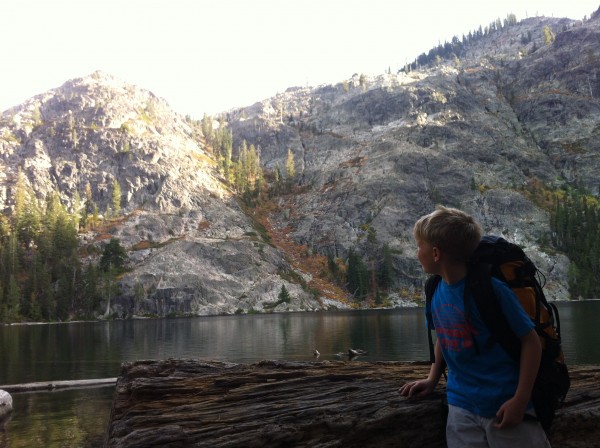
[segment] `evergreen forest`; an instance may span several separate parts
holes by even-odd
[[[570,191],[555,194],[553,208],[551,215],[552,245],[564,253],[570,258],[569,274],[568,272],[570,298],[600,298],[600,256],[600,202],[597,198],[579,191]]]
[[[79,230],[100,225],[97,208],[90,200],[83,201],[76,197],[76,212],[70,211],[63,205],[57,192],[48,196],[45,201],[40,201],[31,187],[26,186],[23,174],[19,172],[15,190],[14,209],[10,216],[0,215],[0,322],[39,321],[62,321],[74,319],[89,319],[98,316],[98,306],[103,299],[109,301],[117,292],[117,276],[123,272],[127,256],[117,239],[111,239],[97,255],[98,262],[82,265],[82,259],[86,257],[85,249],[80,247],[78,236]]]

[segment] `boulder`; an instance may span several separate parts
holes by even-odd
[[[0,389],[0,422],[4,420],[13,410],[13,402],[12,397],[7,391]]]

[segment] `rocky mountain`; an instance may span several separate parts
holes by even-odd
[[[87,187],[102,213],[109,207],[113,185],[116,180],[121,187],[124,218],[106,234],[90,231],[80,235],[82,245],[103,247],[108,238],[117,238],[128,251],[131,271],[121,279],[121,295],[107,308],[120,317],[138,314],[164,315],[232,313],[252,309],[260,311],[276,302],[281,286],[285,284],[294,301],[284,309],[319,309],[323,306],[299,286],[282,278],[291,269],[282,252],[263,242],[255,230],[255,223],[244,212],[237,199],[218,176],[213,159],[205,152],[198,136],[183,118],[171,110],[164,100],[106,74],[97,72],[88,77],[69,81],[58,88],[33,98],[20,106],[4,112],[0,132],[0,152],[2,160],[1,198],[2,208],[11,208],[17,174],[19,168],[41,199],[53,191],[59,191],[63,201],[73,207],[76,192],[83,196]],[[133,293],[138,287],[143,286],[143,295]]]
[[[547,290],[552,298],[566,298],[567,258],[540,245],[549,231],[549,211],[536,205],[531,194],[540,184],[549,189],[575,185],[598,196],[598,151],[600,91],[599,67],[600,19],[597,15],[582,23],[566,19],[530,18],[466,44],[460,57],[406,73],[380,75],[375,80],[356,75],[346,82],[314,89],[295,88],[253,106],[230,111],[226,116],[236,138],[260,145],[266,166],[283,165],[288,148],[292,150],[300,164],[301,183],[307,187],[303,193],[288,198],[276,220],[292,228],[292,236],[320,253],[331,252],[343,258],[353,246],[368,253],[372,239],[367,238],[369,230],[398,253],[394,261],[400,284],[413,288],[421,283],[421,272],[413,257],[412,225],[419,216],[432,210],[437,203],[456,206],[476,215],[487,232],[499,234],[524,246],[547,275]]]
[[[549,18],[531,18],[465,43],[457,56],[409,71],[369,78],[358,74],[338,84],[311,88],[293,88],[256,104],[222,113],[214,125],[229,127],[236,149],[245,141],[258,147],[266,171],[285,166],[288,150],[293,153],[297,175],[293,192],[275,197],[272,207],[259,210],[245,207],[219,173],[216,158],[197,125],[172,111],[165,101],[148,92],[100,72],[68,82],[3,113],[0,122],[0,207],[8,212],[13,207],[16,178],[20,169],[40,199],[57,190],[65,204],[76,208],[76,195],[90,194],[102,213],[110,210],[113,184],[120,184],[122,212],[118,222],[80,234],[81,246],[102,248],[109,238],[117,237],[129,253],[129,270],[120,280],[120,293],[105,309],[116,316],[210,314],[262,311],[315,310],[350,306],[310,263],[317,257],[345,260],[351,250],[369,257],[386,245],[392,250],[395,275],[388,304],[403,305],[404,299],[418,296],[423,275],[415,257],[411,233],[414,221],[439,203],[462,208],[478,217],[487,232],[500,234],[523,245],[546,274],[549,297],[567,299],[567,257],[542,244],[549,232],[549,214],[532,198],[538,185],[553,189],[573,184],[598,196],[600,97],[600,17],[583,22]],[[278,299],[282,285],[290,292],[290,303]]]

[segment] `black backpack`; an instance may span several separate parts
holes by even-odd
[[[545,431],[549,432],[556,411],[563,403],[570,386],[570,379],[561,344],[560,323],[558,311],[554,304],[548,302],[543,292],[540,272],[519,246],[499,237],[485,235],[469,261],[465,289],[465,296],[470,293],[484,322],[491,332],[490,344],[499,343],[516,362],[520,362],[521,343],[519,339],[511,330],[492,287],[491,278],[493,276],[507,283],[511,288],[534,323],[542,344],[542,358],[531,397],[537,417]],[[431,361],[434,362],[433,340],[431,334],[434,329],[431,310],[431,300],[441,277],[434,275],[429,277],[425,285],[426,308],[430,354]],[[465,299],[465,315],[469,313],[468,303]]]

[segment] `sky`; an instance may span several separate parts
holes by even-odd
[[[0,112],[19,104],[31,97],[60,86],[68,80],[89,75],[98,69],[164,98],[176,112],[198,119],[237,107],[247,106],[285,91],[289,87],[335,84],[356,74],[377,75],[390,69],[394,72],[434,46],[465,34],[511,13],[519,20],[535,16],[564,17],[580,20],[591,15],[600,5],[600,0],[310,0],[0,0]]]

